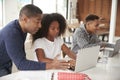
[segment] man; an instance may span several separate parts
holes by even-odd
[[[0,76],[6,75],[10,73],[11,73],[12,64],[12,60],[13,61],[19,70],[37,70],[54,69],[66,69],[70,67],[69,63],[64,61],[60,61],[56,60],[56,57],[51,63],[47,63],[37,62],[29,60],[26,59],[26,55],[25,51],[24,44],[27,34],[27,33],[34,34],[36,33],[41,26],[41,22],[42,12],[38,7],[31,4],[29,4],[25,6],[20,10],[19,19],[17,20],[15,20],[6,25],[0,32]]]
[[[99,28],[99,17],[97,15],[92,14],[88,15],[85,19],[85,24],[81,24],[79,28],[77,28],[73,35],[73,44],[72,42],[73,46],[72,44],[72,49],[76,54],[78,50],[82,48],[91,47],[92,46],[99,45],[101,41],[99,39],[96,34],[96,32]]]

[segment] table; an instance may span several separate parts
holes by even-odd
[[[115,55],[114,57],[110,57],[108,60],[108,63],[107,64],[99,63],[98,62],[97,66],[91,69],[84,71],[82,72],[85,73],[91,77],[92,79],[93,80],[120,80],[120,54]]]
[[[80,72],[83,73],[87,74],[92,80],[120,80],[120,54],[115,55],[114,57],[110,57],[108,60],[108,63],[106,64],[101,63],[97,63],[96,67]],[[61,70],[47,70],[45,71],[21,71],[14,73],[11,74],[0,78],[0,80],[51,80],[51,76],[53,72],[55,73],[63,71],[61,72],[68,72],[68,70],[65,71]],[[57,76],[56,74],[54,80],[57,80]]]
[[[97,33],[98,37],[102,36],[102,41],[105,41],[105,37],[107,37],[107,42],[108,40],[109,32],[110,31],[101,30],[97,31]]]
[[[0,80],[51,80],[52,75],[54,72],[54,76],[55,76],[53,80],[57,80],[57,73],[60,72],[71,72],[67,70],[63,71],[64,70],[43,70],[45,71],[41,70],[42,71],[39,70],[37,71],[21,71],[14,73],[12,73],[12,74],[1,77],[0,76]]]

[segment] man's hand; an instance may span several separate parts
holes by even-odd
[[[52,62],[48,63],[46,63],[46,69],[63,69],[64,70],[70,68],[70,63],[65,61],[66,60],[57,60],[57,55]]]

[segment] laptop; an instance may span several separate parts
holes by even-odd
[[[106,51],[109,51],[109,57],[113,57],[115,55],[119,53],[120,47],[120,39],[118,39],[115,44],[109,43],[108,42],[107,47],[106,46],[104,50]]]
[[[86,48],[78,50],[78,52],[76,60],[75,70],[73,71],[77,72],[80,72],[91,68],[95,66],[96,66],[99,53],[100,47],[101,46],[94,46],[92,47]]]

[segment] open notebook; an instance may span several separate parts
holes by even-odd
[[[79,50],[77,56],[75,70],[73,71],[78,72],[83,71],[93,67],[96,66],[97,61],[99,53],[100,46],[95,46],[91,47],[82,49]]]

